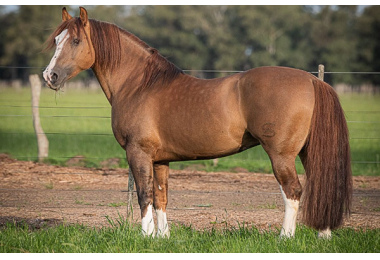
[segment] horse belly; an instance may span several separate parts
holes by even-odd
[[[248,146],[246,140],[246,123],[240,115],[240,111],[235,103],[230,100],[230,104],[221,102],[223,105],[212,103],[207,106],[202,105],[185,107],[174,113],[166,117],[165,124],[160,125],[160,133],[163,151],[181,160],[188,160],[220,157],[236,153]]]
[[[167,135],[161,136],[162,150],[167,156],[171,157],[175,160],[191,160],[207,158],[214,158],[236,153],[241,148],[241,138],[244,133],[231,136],[230,129],[217,127],[218,123],[213,122],[209,122],[209,124],[200,124],[198,125],[190,123],[185,126],[181,124],[171,127],[171,131]]]

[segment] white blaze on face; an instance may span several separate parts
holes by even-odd
[[[285,206],[285,215],[283,224],[280,236],[291,237],[293,237],[295,233],[296,226],[296,222],[297,214],[299,206],[299,201],[290,199],[287,198],[281,186],[280,185],[280,189],[284,200]]]
[[[55,53],[49,64],[43,73],[43,76],[46,81],[51,81],[51,74],[52,70],[55,66],[56,62],[58,58],[61,54],[64,44],[69,38],[68,30],[66,29],[65,29],[56,37],[55,38],[56,45],[57,45]]]

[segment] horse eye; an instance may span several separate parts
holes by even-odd
[[[76,38],[76,39],[73,40],[73,44],[76,45],[78,45],[80,42],[80,40]]]

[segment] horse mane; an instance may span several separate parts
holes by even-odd
[[[91,39],[95,52],[95,63],[100,66],[101,69],[108,69],[112,70],[120,64],[121,60],[121,51],[123,47],[121,45],[120,35],[121,33],[125,35],[132,41],[150,53],[146,61],[143,78],[140,85],[142,89],[148,88],[160,81],[162,83],[169,83],[176,78],[180,74],[184,72],[161,55],[156,49],[152,48],[147,44],[136,36],[114,24],[98,21],[93,19],[89,19],[91,30]],[[60,34],[63,30],[68,29],[68,32],[71,36],[74,30],[80,34],[82,25],[81,21],[78,17],[61,23],[55,31],[50,36],[46,42],[45,50],[52,49],[55,45],[55,37]]]
[[[183,71],[177,67],[177,66],[170,62],[160,54],[157,50],[153,48],[147,49],[152,53],[148,58],[144,73],[143,79],[140,87],[147,88],[161,81],[162,84],[169,83],[176,78],[179,74],[183,74]]]

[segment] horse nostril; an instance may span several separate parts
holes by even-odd
[[[58,78],[58,75],[56,73],[52,73],[51,76],[51,83],[53,83],[53,84],[57,82]]]

